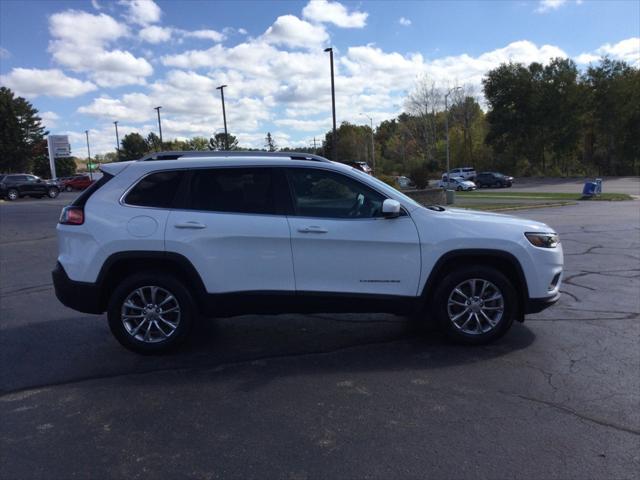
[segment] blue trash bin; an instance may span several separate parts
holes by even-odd
[[[583,196],[587,196],[589,197],[595,195],[597,184],[594,182],[585,182],[582,193]]]

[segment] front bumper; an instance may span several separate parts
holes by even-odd
[[[557,293],[548,297],[538,298],[528,298],[525,303],[524,314],[531,314],[540,312],[547,308],[551,307],[553,305],[560,299],[561,295],[558,291]]]
[[[105,304],[101,289],[98,284],[93,283],[73,281],[68,276],[61,264],[57,261],[55,269],[51,272],[56,296],[61,303],[70,308],[84,313],[99,314],[105,312]]]

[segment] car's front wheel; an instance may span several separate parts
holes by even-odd
[[[518,311],[518,301],[515,289],[510,280],[499,271],[490,267],[474,266],[459,269],[445,276],[441,282],[434,296],[437,322],[448,337],[457,342],[468,344],[484,344],[501,337],[509,330]]]
[[[7,199],[11,201],[17,200],[19,198],[19,194],[18,190],[14,189],[9,189],[7,192]]]
[[[47,195],[52,199],[57,197],[59,193],[59,189],[55,187],[52,187],[47,190]]]
[[[110,329],[118,341],[128,349],[141,354],[163,353],[174,348],[187,337],[193,326],[195,315],[194,303],[189,292],[181,282],[163,273],[137,274],[127,278],[115,289],[110,298],[108,309],[108,318]]]

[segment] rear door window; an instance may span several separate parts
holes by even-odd
[[[278,181],[278,172],[273,168],[218,168],[192,171],[189,186],[186,207],[194,210],[250,214],[277,214],[282,213],[277,197],[276,188],[288,194],[284,188],[286,186]]]

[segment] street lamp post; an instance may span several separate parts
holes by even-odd
[[[163,146],[163,141],[161,125],[160,109],[162,108],[161,106],[158,106],[153,108],[157,111],[158,123],[159,128],[160,146],[160,151],[162,150]]]
[[[116,145],[117,151],[118,161],[120,161],[120,146],[118,130],[118,121],[114,121],[116,140]]]
[[[330,47],[324,50],[324,52],[329,52],[330,56],[331,83],[332,103],[333,130],[332,137],[332,160],[337,162],[337,140],[336,121],[335,98],[334,68],[333,49]]]
[[[88,157],[87,164],[89,172],[90,178],[92,180],[93,180],[92,176],[91,159],[90,153],[89,136],[89,131],[85,129],[87,147]]]
[[[373,118],[363,113],[361,113],[361,114],[370,120],[371,130],[371,148],[372,168],[372,172],[374,175],[376,170],[375,163],[375,146],[374,137],[373,122]]]
[[[445,94],[445,119],[446,141],[446,167],[447,183],[447,187],[451,186],[450,185],[450,156],[449,137],[448,114],[448,96],[453,92],[463,88],[458,86],[451,89]]]
[[[222,85],[216,88],[216,89],[220,90],[221,96],[223,119],[225,135],[225,150],[229,150],[228,141],[228,135],[226,118],[226,114],[224,96],[224,88],[228,86],[226,85]]]

